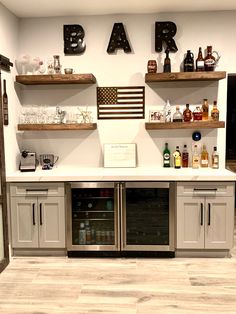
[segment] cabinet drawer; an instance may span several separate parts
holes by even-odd
[[[211,181],[213,182],[178,182],[177,185],[177,195],[180,196],[234,196],[235,185],[234,182],[215,182]]]
[[[11,196],[64,196],[64,183],[18,183],[14,184],[10,184],[10,192]]]

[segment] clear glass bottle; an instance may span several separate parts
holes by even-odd
[[[204,71],[204,59],[202,55],[202,49],[203,48],[199,47],[198,58],[197,56],[196,63],[196,70],[197,72],[202,71]]]
[[[181,168],[181,154],[179,148],[179,146],[176,146],[176,149],[174,153],[173,152],[174,160],[174,168],[178,169]]]
[[[203,144],[201,154],[201,159],[200,161],[201,167],[206,168],[208,167],[209,163],[209,157],[208,152],[206,148],[206,145]]]
[[[170,151],[168,147],[168,143],[165,143],[165,148],[163,152],[163,167],[170,167]]]
[[[61,74],[61,70],[60,57],[59,55],[55,55],[53,56],[54,60],[54,70],[56,74]]]
[[[212,120],[217,121],[219,121],[219,111],[217,107],[217,102],[216,99],[213,103],[213,107],[211,111],[211,116]]]
[[[184,122],[190,122],[192,119],[192,112],[189,108],[189,104],[186,104],[186,108],[183,112],[183,118]]]
[[[167,98],[166,104],[164,108],[165,114],[165,122],[171,122],[171,105],[169,100]]]
[[[200,106],[196,106],[196,108],[193,112],[193,121],[198,121],[202,120],[202,112],[200,108]]]
[[[192,168],[194,169],[198,169],[200,166],[200,158],[198,150],[198,147],[195,143],[192,155]]]
[[[182,122],[183,120],[183,115],[180,111],[180,109],[178,105],[176,105],[176,111],[173,115],[173,122]]]
[[[212,153],[212,168],[214,169],[218,169],[219,167],[219,155],[217,151],[217,147],[215,146]]]
[[[187,168],[189,163],[189,155],[187,147],[187,145],[185,144],[183,149],[182,156],[182,166],[183,168]]]
[[[202,120],[206,120],[204,121],[208,120],[209,109],[208,100],[209,99],[205,99],[203,100],[202,109]]]

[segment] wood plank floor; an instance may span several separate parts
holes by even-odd
[[[134,314],[173,314],[210,313],[214,314],[221,313],[236,313],[236,252],[235,248],[232,252],[232,258],[183,258],[165,259],[119,258],[69,259],[65,257],[30,257],[32,258],[22,257],[13,258],[9,266],[0,276],[0,314],[59,314],[102,313],[111,314],[115,313]]]

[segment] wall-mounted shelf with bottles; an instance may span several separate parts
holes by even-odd
[[[207,72],[180,72],[160,73],[146,73],[145,76],[145,81],[146,83],[151,82],[161,82],[182,81],[217,81],[225,78],[226,76],[226,72],[224,71],[209,71]]]
[[[60,84],[94,84],[96,83],[96,79],[94,75],[90,73],[86,74],[57,74],[37,75],[20,75],[16,76],[16,82],[20,83],[24,85],[40,85],[55,84],[53,85]]]
[[[18,130],[21,131],[46,131],[44,130],[51,131],[56,131],[75,130],[94,130],[97,128],[97,124],[95,123],[78,123],[80,124],[74,123],[76,124],[18,124]]]
[[[156,130],[175,129],[201,129],[220,128],[224,128],[225,126],[225,122],[223,121],[216,121],[208,120],[210,121],[188,122],[172,122],[160,123],[146,122],[145,124],[145,128],[148,130]]]

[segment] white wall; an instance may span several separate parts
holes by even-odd
[[[1,71],[2,83],[4,78],[6,80],[9,108],[9,125],[4,127],[5,148],[6,164],[6,172],[13,171],[16,169],[16,156],[19,150],[18,147],[18,143],[16,137],[16,133],[17,113],[19,105],[19,102],[17,98],[14,85],[16,71],[15,67],[11,67],[11,72]],[[0,3],[0,54],[1,54],[9,58],[13,64],[17,54],[19,33],[18,34],[19,26],[19,20]]]
[[[15,71],[11,69],[11,73],[1,71],[1,75],[2,81],[6,78],[7,86],[7,90],[9,102],[9,113],[10,125],[4,127],[5,146],[6,162],[6,167],[8,171],[15,170],[16,165],[15,158],[18,152],[15,130],[15,124],[17,103],[16,96],[14,88],[14,77]],[[13,62],[18,45],[18,19],[12,14],[0,3],[0,54],[1,54],[9,58]],[[3,239],[2,210],[2,206],[0,206],[0,262],[4,257],[4,243]]]
[[[158,72],[162,72],[164,54],[157,54],[154,49],[154,39],[155,21],[174,21],[178,29],[175,38],[179,51],[170,55],[172,63],[172,71],[179,71],[180,65],[187,49],[191,49],[196,57],[199,45],[205,49],[207,45],[212,45],[221,55],[220,63],[218,69],[231,73],[235,72],[236,64],[234,53],[236,46],[234,39],[234,35],[236,27],[236,11],[230,12],[184,13],[140,15],[87,16],[33,19],[21,19],[20,24],[18,55],[25,52],[33,56],[39,56],[45,60],[59,53],[63,67],[73,67],[78,73],[93,73],[96,77],[99,86],[112,86],[145,85],[146,89],[146,120],[122,120],[98,121],[98,127],[97,131],[39,132],[25,132],[17,135],[19,144],[22,138],[22,147],[41,153],[51,152],[60,156],[60,164],[66,164],[82,166],[102,166],[102,147],[104,143],[115,142],[130,142],[137,143],[138,151],[138,166],[161,166],[164,143],[168,142],[172,151],[177,144],[182,147],[185,143],[190,147],[192,143],[192,130],[162,131],[153,131],[147,132],[144,127],[144,122],[148,120],[149,109],[155,106],[162,108],[168,97],[173,105],[190,103],[192,109],[205,98],[209,99],[210,104],[217,98],[220,111],[220,120],[225,120],[226,114],[226,103],[227,79],[219,82],[199,82],[144,84],[144,77],[148,59],[158,59]],[[30,104],[63,105],[67,110],[69,106],[89,106],[94,112],[94,120],[96,120],[96,85],[84,86],[42,86],[24,87],[18,93],[23,105]],[[86,52],[80,56],[64,56],[63,49],[63,24],[81,24],[85,30]],[[117,22],[123,22],[132,48],[132,53],[127,54],[120,50],[114,56],[106,53],[113,25]],[[217,130],[202,130],[203,141],[207,146],[210,152],[216,144],[220,153],[221,167],[224,167],[225,149],[225,129]]]

